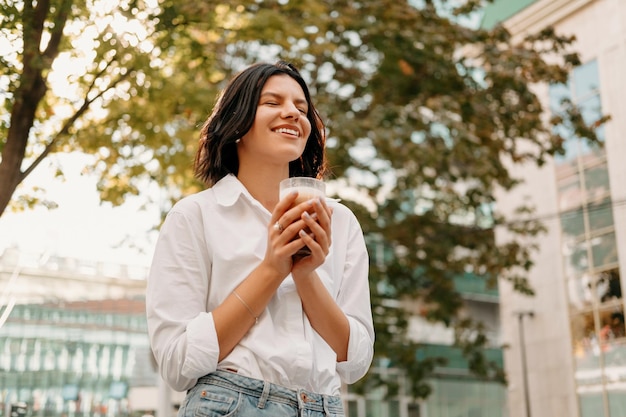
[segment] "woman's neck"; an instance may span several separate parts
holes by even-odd
[[[268,167],[261,169],[253,169],[255,170],[246,169],[240,166],[237,176],[239,180],[246,188],[251,195],[265,207],[268,211],[272,212],[279,199],[279,185],[280,181],[288,177],[288,166],[284,169],[279,169]]]

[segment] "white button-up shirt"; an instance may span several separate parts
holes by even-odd
[[[171,210],[161,228],[147,284],[147,317],[151,345],[162,375],[173,389],[183,391],[193,386],[199,378],[217,369],[236,369],[240,374],[296,389],[305,389],[323,394],[338,395],[342,381],[349,384],[364,376],[372,362],[374,334],[368,286],[368,257],[361,228],[353,213],[346,207],[332,200],[327,203],[333,208],[332,223],[332,244],[325,262],[317,269],[317,273],[328,291],[348,318],[350,329],[347,362],[337,362],[336,354],[313,328],[304,312],[292,277],[288,276],[281,284],[259,319],[227,357],[218,363],[219,347],[212,312],[259,264],[264,257],[267,243],[267,228],[271,213],[254,199],[235,176],[228,175],[210,188],[181,200]]]

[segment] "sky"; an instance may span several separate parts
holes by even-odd
[[[65,181],[53,177],[54,169],[48,164],[43,163],[24,181],[25,189],[36,186],[46,189],[46,198],[58,204],[56,209],[48,209],[43,206],[17,213],[6,211],[0,217],[0,254],[10,247],[17,247],[21,253],[30,257],[37,256],[55,256],[74,258],[80,260],[119,264],[134,266],[149,266],[157,233],[150,230],[161,220],[157,206],[148,211],[140,210],[139,202],[135,200],[114,208],[108,203],[101,204],[96,187],[97,178],[81,173],[88,160],[83,154],[73,154],[57,154],[50,157],[56,159],[65,173]]]

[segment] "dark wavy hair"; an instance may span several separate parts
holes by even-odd
[[[253,124],[262,89],[269,78],[276,75],[286,75],[292,78],[301,86],[308,104],[307,117],[311,125],[311,131],[301,157],[289,163],[289,175],[322,178],[326,170],[325,143],[325,126],[319,114],[313,105],[308,87],[297,69],[289,63],[280,61],[275,64],[260,63],[251,66],[236,75],[221,93],[213,110],[201,130],[198,149],[196,153],[194,164],[195,175],[206,184],[211,186],[228,174],[238,174],[239,162],[236,147],[236,140],[246,134]]]

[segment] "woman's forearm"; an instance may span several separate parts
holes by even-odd
[[[261,264],[212,312],[219,344],[219,361],[225,358],[234,348],[256,322],[275,293],[282,280],[270,270]]]
[[[317,274],[314,272],[307,276],[299,277],[294,277],[298,293],[302,301],[303,308],[313,328],[337,354],[337,361],[342,362],[347,360],[348,345],[350,334],[350,329],[348,320],[345,314],[340,308],[325,287]]]

